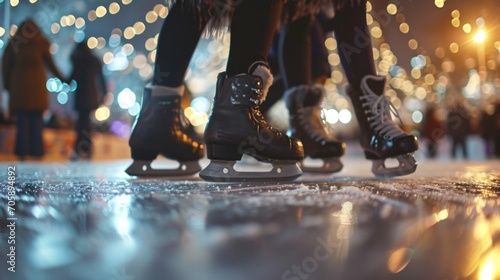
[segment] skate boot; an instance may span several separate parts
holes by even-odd
[[[309,87],[311,86],[297,86],[286,91],[284,95],[285,103],[289,111],[289,115],[290,129],[287,134],[291,137],[298,138],[303,142],[305,155],[313,159],[320,159],[324,162],[322,167],[308,167],[302,161],[301,169],[305,172],[310,172],[331,173],[340,171],[343,167],[339,157],[344,156],[345,148],[345,144],[336,140],[327,130],[321,117],[321,109],[320,105],[324,97],[324,89],[319,86]]]
[[[204,156],[204,145],[193,140],[185,131],[180,119],[180,103],[183,87],[176,88],[172,88],[160,86],[149,86],[145,88],[140,114],[136,120],[131,136],[129,140],[129,144],[134,162],[126,171],[129,175],[138,176],[180,176],[193,174],[201,170],[198,160]],[[176,169],[168,169],[156,170],[151,167],[151,162],[157,158],[158,154],[170,159],[178,161],[180,166]]]
[[[296,163],[304,158],[304,154],[302,144],[300,140],[289,137],[273,128],[263,117],[259,105],[266,96],[263,90],[263,81],[261,76],[244,74],[228,78],[224,72],[218,75],[217,89],[212,112],[204,136],[207,147],[207,155],[211,162],[205,169],[200,172],[200,177],[208,181],[228,182],[233,181],[263,181],[292,180],[300,176],[302,172]],[[234,165],[242,158],[243,154],[249,155],[260,161],[271,163],[274,168],[269,172],[239,172],[234,169]]]
[[[418,142],[415,136],[407,134],[398,126],[392,121],[391,112],[399,119],[399,114],[392,104],[389,97],[384,94],[385,82],[385,78],[380,76],[365,76],[362,81],[359,89],[349,88],[349,92],[360,128],[360,141],[365,153],[366,158],[373,161],[372,172],[378,176],[400,176],[410,174],[416,171],[417,164],[412,154],[418,149]],[[385,165],[386,158],[395,158],[399,161],[399,166],[390,168]]]

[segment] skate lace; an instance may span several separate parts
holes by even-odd
[[[389,97],[385,95],[378,96],[374,94],[368,94],[359,98],[363,101],[363,107],[367,107],[372,109],[365,110],[366,115],[370,113],[374,116],[368,116],[367,119],[369,123],[371,128],[374,129],[375,133],[379,134],[385,138],[391,139],[395,138],[399,136],[405,136],[404,132],[395,124],[391,117],[391,112],[402,123],[401,118],[397,110]]]
[[[316,107],[304,107],[306,108],[301,108],[297,109],[297,112],[299,117],[299,121],[301,126],[305,131],[306,133],[310,135],[312,139],[318,142],[325,141],[326,141],[326,139],[324,135],[318,132],[318,131],[312,124],[311,120],[311,116],[315,111]],[[322,121],[321,117],[316,114],[315,114],[314,118],[318,118],[316,120],[320,122]]]
[[[257,108],[254,107],[254,115],[258,122],[265,126],[267,129],[275,133],[280,134],[282,133],[280,132],[269,124],[265,119],[265,118],[260,110],[261,109],[257,106],[256,106]]]

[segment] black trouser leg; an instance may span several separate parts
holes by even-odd
[[[159,85],[171,87],[177,87],[182,85],[191,57],[195,50],[202,32],[207,22],[203,21],[199,15],[194,11],[191,4],[184,4],[179,0],[172,8],[168,16],[164,22],[159,36],[155,66],[155,70],[153,78],[153,85]]]
[[[366,1],[364,0],[359,4],[355,1],[352,5],[348,4],[337,10],[333,22],[333,28],[338,45],[338,49],[341,61],[349,82],[354,87],[358,87],[363,77],[367,75],[377,75],[374,62],[371,37],[367,27],[366,18]]]
[[[283,0],[244,0],[241,4],[237,5],[235,9],[231,27],[231,45],[227,69],[227,76],[232,76],[243,73],[248,73],[251,66],[258,61],[267,61],[267,57],[271,46],[273,37],[278,23],[282,8]]]
[[[308,15],[292,22],[288,23],[280,35],[279,58],[280,74],[281,72],[283,80],[286,89],[296,86],[303,85],[312,85],[311,52],[311,29],[312,17]]]

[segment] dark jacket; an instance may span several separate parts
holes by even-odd
[[[73,66],[73,70],[70,79],[77,81],[77,88],[75,92],[75,99],[74,108],[78,111],[89,111],[97,109],[102,102],[103,98],[107,91],[106,84],[102,71],[102,65],[100,61],[96,56],[92,54],[91,50],[87,47],[86,43],[79,43],[75,49],[71,57],[71,59]]]
[[[27,20],[20,25],[14,36],[10,39],[3,56],[2,67],[4,86],[10,93],[9,104],[9,108],[12,113],[20,111],[37,112],[41,112],[49,108],[49,104],[48,92],[46,87],[47,77],[45,67],[48,67],[53,74],[60,79],[64,79],[55,64],[49,51],[50,43],[42,34],[37,25],[31,20]]]
[[[466,108],[461,104],[457,104],[459,105],[455,105],[449,113],[447,119],[447,127],[449,136],[455,139],[465,139],[472,132],[470,116]]]

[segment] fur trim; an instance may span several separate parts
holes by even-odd
[[[208,22],[208,27],[205,34],[208,38],[209,35],[219,36],[225,32],[228,26],[235,7],[245,0],[166,0],[167,6],[170,7],[178,2],[185,8],[194,10],[197,20],[202,25]]]
[[[299,85],[286,90],[283,96],[284,101],[286,105],[289,110],[295,110],[298,108],[304,107],[319,106],[324,99],[326,94],[326,91],[324,87],[320,85],[315,85],[311,86],[305,85]]]
[[[284,101],[286,106],[289,110],[293,107],[295,107],[300,104],[300,108],[303,104],[310,89],[310,87],[306,85],[300,85],[298,86],[292,87],[286,90],[283,96]]]
[[[157,97],[162,96],[182,96],[184,92],[184,86],[182,85],[176,88],[163,86],[149,84],[145,87],[151,89],[151,96]]]
[[[260,65],[255,68],[255,70],[250,74],[261,77],[263,82],[262,92],[261,103],[266,99],[268,91],[271,86],[273,82],[273,76],[268,67],[262,66],[264,65]]]
[[[307,15],[316,14],[329,9],[329,8],[333,8],[334,11],[339,11],[339,10],[349,6],[352,7],[366,5],[367,0],[290,0],[285,4],[283,16],[284,23],[296,20]]]

